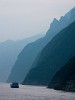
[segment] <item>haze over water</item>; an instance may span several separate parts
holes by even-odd
[[[22,86],[21,84],[19,89],[10,88],[10,84],[0,84],[0,100],[75,100],[75,93],[69,93],[60,91],[56,91],[54,90],[48,89],[45,87],[31,86]]]

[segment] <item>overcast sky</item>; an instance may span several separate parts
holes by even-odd
[[[3,41],[9,39],[14,39],[16,40],[28,37],[34,35],[41,33],[45,33],[48,29],[50,26],[50,24],[54,18],[58,18],[58,19],[68,11],[75,6],[75,0],[0,0],[0,41]]]

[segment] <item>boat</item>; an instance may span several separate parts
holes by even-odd
[[[14,88],[19,88],[19,84],[16,82],[9,85],[11,86],[9,87]]]

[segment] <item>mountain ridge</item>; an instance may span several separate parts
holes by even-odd
[[[30,70],[26,78],[23,83],[23,84],[34,85],[47,85],[50,80],[51,82],[51,80],[58,69],[62,67],[68,60],[69,59],[73,56],[75,55],[75,46],[74,48],[75,42],[75,22],[74,22],[71,24],[56,35],[51,42],[50,41],[42,51],[40,55],[39,60],[36,66]]]
[[[34,36],[26,39],[14,41],[15,40],[7,40],[3,42],[0,43],[0,82],[6,82],[7,79],[10,73],[11,69],[13,66],[16,60],[18,55],[24,47],[25,46],[29,43],[34,41],[42,36],[43,35],[36,35],[38,36]]]
[[[32,43],[27,45],[19,55],[17,60],[14,66],[13,67],[13,68],[10,75],[8,79],[8,82],[17,81],[18,82],[22,82],[31,68],[34,67],[36,67],[32,65],[37,63],[36,62],[37,58],[38,59],[37,55],[38,57],[39,55],[42,50],[48,43],[49,42],[53,39],[53,37],[57,34],[63,29],[69,25],[69,24],[73,22],[74,21],[70,20],[71,18],[70,16],[69,22],[67,18],[68,17],[63,16],[65,17],[61,17],[64,19],[57,21],[59,20],[55,19],[54,20],[51,24],[49,29],[44,37]],[[20,74],[19,76],[19,72],[20,70]],[[58,25],[56,25],[57,22]],[[67,12],[70,13],[72,12]],[[75,14],[75,12],[74,14],[73,17]]]

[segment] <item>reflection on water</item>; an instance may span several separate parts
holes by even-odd
[[[24,86],[20,85],[20,88],[14,89],[15,88],[10,88],[10,85],[8,84],[0,84],[0,100],[75,100],[75,93],[69,93],[58,91],[48,89],[45,87],[31,86]]]

